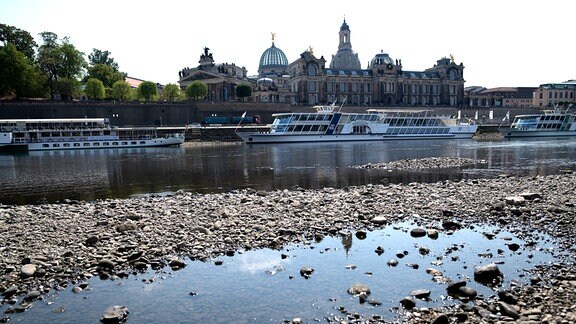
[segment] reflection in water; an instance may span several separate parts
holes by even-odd
[[[202,193],[221,192],[250,187],[259,190],[289,189],[295,187],[315,189],[326,187],[340,188],[365,184],[427,182],[483,177],[494,177],[504,173],[515,175],[543,175],[557,173],[564,169],[574,168],[574,155],[576,142],[570,139],[519,139],[489,142],[479,142],[472,140],[435,140],[390,142],[322,143],[251,145],[240,143],[189,143],[177,148],[145,148],[33,152],[11,155],[0,155],[0,203],[6,204],[45,201],[51,202],[65,199],[92,200],[113,197],[127,197],[137,194],[171,192],[182,190]],[[429,170],[401,170],[392,171],[355,169],[350,166],[399,160],[441,156],[471,158],[487,162],[473,167]]]

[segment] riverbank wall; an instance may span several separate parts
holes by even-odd
[[[202,123],[206,117],[219,116],[232,118],[242,116],[245,112],[247,116],[259,116],[262,124],[272,123],[273,119],[272,114],[283,112],[309,112],[313,111],[310,106],[270,103],[225,102],[215,103],[209,102],[147,103],[110,101],[92,102],[59,102],[37,101],[0,101],[0,119],[32,119],[55,118],[108,118],[113,125],[122,127],[127,126],[182,126],[194,123]],[[508,113],[511,119],[518,114],[534,113],[539,111],[535,108],[466,108],[442,107],[412,107],[348,106],[342,108],[342,111],[351,112],[362,112],[370,108],[381,108],[410,109],[419,108],[433,110],[436,114],[455,115],[460,111],[462,116],[472,119],[478,116],[477,122],[482,125],[500,123]],[[491,110],[493,119],[489,119]]]

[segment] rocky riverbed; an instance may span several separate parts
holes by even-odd
[[[468,293],[460,304],[440,309],[421,308],[412,296],[397,296],[404,323],[453,323],[460,322],[483,323],[511,322],[526,323],[576,323],[576,269],[574,262],[576,254],[575,224],[576,208],[576,175],[568,173],[560,175],[523,178],[503,176],[495,179],[486,179],[386,185],[370,185],[340,189],[305,190],[300,188],[272,191],[240,190],[227,193],[204,195],[182,192],[166,196],[155,195],[128,199],[110,199],[92,202],[66,201],[60,204],[25,205],[17,206],[0,205],[0,290],[4,303],[11,304],[3,319],[7,321],[12,313],[24,311],[51,289],[84,289],[86,280],[94,275],[103,279],[130,276],[146,269],[160,269],[167,266],[177,269],[185,266],[183,256],[198,260],[210,260],[239,250],[261,248],[280,248],[290,243],[311,242],[320,237],[354,231],[357,235],[401,221],[413,220],[424,233],[447,232],[482,224],[497,225],[527,242],[534,242],[532,235],[537,231],[545,232],[557,240],[558,251],[553,251],[558,262],[548,266],[539,265],[533,270],[528,284],[500,287],[494,282],[496,293],[492,296],[476,296],[465,288],[465,282],[453,282],[446,288]],[[384,322],[380,317],[366,314],[344,314],[331,320],[342,322]],[[128,315],[120,308],[111,309],[111,317],[120,322]],[[110,320],[103,315],[102,321]]]

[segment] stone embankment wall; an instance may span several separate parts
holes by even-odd
[[[273,122],[272,114],[279,112],[308,112],[313,110],[310,106],[284,104],[229,102],[219,103],[201,102],[159,103],[148,103],[108,101],[104,102],[40,102],[30,101],[24,102],[0,101],[0,119],[68,118],[109,118],[112,124],[116,126],[182,126],[192,123],[199,123],[209,116],[240,117],[245,111],[248,117],[258,115],[263,124]],[[477,110],[480,124],[485,124],[499,123],[509,110],[511,119],[517,114],[534,113],[537,109],[525,108],[465,108],[461,109],[446,107],[425,108],[434,110],[438,114],[456,115],[459,109],[463,115],[473,119]],[[374,107],[357,106],[353,107],[343,107],[342,111],[362,112],[369,108],[394,108],[392,107]],[[490,110],[494,111],[494,120],[487,120]],[[418,109],[422,107],[398,107],[401,108],[414,108]]]

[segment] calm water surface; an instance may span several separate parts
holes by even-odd
[[[23,204],[44,201],[53,202],[65,199],[90,200],[118,197],[123,198],[139,194],[167,192],[181,190],[203,193],[220,192],[249,187],[266,190],[291,188],[297,186],[304,188],[340,187],[386,182],[392,183],[425,182],[480,177],[494,177],[504,173],[516,175],[542,175],[558,173],[565,169],[573,169],[575,165],[576,143],[573,139],[558,139],[530,140],[523,139],[482,142],[471,140],[434,140],[391,142],[358,143],[250,145],[239,143],[188,143],[178,148],[146,148],[32,152],[21,154],[0,154],[0,204]],[[357,165],[436,156],[465,157],[488,161],[486,163],[464,169],[458,168],[435,170],[405,171],[358,170],[350,167]]]
[[[279,251],[267,249],[244,251],[232,257],[222,257],[223,265],[217,265],[213,262],[188,261],[188,266],[180,271],[149,272],[125,279],[103,281],[96,278],[89,280],[89,290],[78,293],[71,293],[72,285],[65,291],[54,292],[43,301],[37,301],[31,309],[24,313],[11,315],[10,323],[98,323],[101,315],[110,305],[125,305],[129,310],[128,323],[282,323],[298,317],[306,323],[327,322],[327,318],[346,318],[340,312],[340,308],[366,316],[377,314],[388,321],[395,321],[399,312],[399,301],[417,289],[429,289],[432,293],[429,301],[415,299],[418,307],[435,307],[461,303],[449,297],[446,292],[447,283],[436,283],[425,270],[431,267],[442,271],[444,277],[453,280],[468,280],[467,286],[477,289],[479,295],[487,297],[493,295],[495,291],[472,280],[474,266],[497,262],[504,275],[503,287],[509,287],[511,282],[526,283],[529,277],[523,269],[539,264],[551,263],[553,259],[551,253],[555,248],[547,236],[535,232],[531,239],[538,244],[513,252],[505,244],[514,243],[524,246],[525,242],[508,232],[492,227],[459,230],[450,235],[442,233],[438,239],[410,237],[409,230],[416,225],[409,223],[399,223],[371,233],[362,241],[354,236],[332,237],[305,245],[290,246]],[[378,306],[359,303],[358,298],[347,293],[348,288],[357,283],[367,284],[372,292],[369,298],[383,303]],[[312,267],[315,272],[307,279],[299,274],[301,267]],[[387,260],[399,259],[399,265],[392,267],[387,265]],[[418,253],[421,246],[429,247],[430,254]],[[495,239],[488,239],[482,232],[496,233]],[[381,255],[375,254],[375,249],[380,246],[385,250]],[[406,255],[400,259],[395,255],[400,252]],[[0,306],[0,311],[7,309],[8,305]],[[417,269],[406,264],[418,264]]]
[[[549,252],[555,249],[553,242],[542,234],[534,233],[535,246],[513,252],[505,244],[514,242],[524,246],[524,242],[504,230],[487,227],[460,230],[451,235],[442,234],[437,240],[411,237],[408,232],[414,224],[402,223],[369,234],[366,239],[331,237],[302,246],[290,246],[281,251],[267,250],[241,251],[232,257],[222,257],[223,265],[218,266],[213,262],[190,261],[184,270],[173,272],[169,268],[157,273],[152,271],[125,279],[104,281],[94,278],[89,281],[90,290],[75,294],[70,290],[55,292],[23,314],[9,315],[11,323],[97,323],[105,309],[112,305],[126,305],[130,311],[127,323],[209,323],[278,323],[298,317],[309,323],[341,315],[338,306],[363,314],[377,314],[391,321],[395,318],[399,300],[415,289],[431,289],[431,301],[417,301],[417,307],[433,307],[454,302],[446,294],[446,285],[433,282],[424,269],[432,266],[441,270],[447,278],[459,280],[473,277],[473,266],[498,261],[505,276],[505,287],[512,281],[526,282],[524,268],[555,261]],[[515,175],[548,175],[575,168],[576,140],[548,140],[510,140],[487,142],[468,140],[417,141],[369,143],[248,145],[240,143],[217,143],[187,144],[178,148],[126,149],[37,152],[13,155],[0,155],[0,204],[19,204],[68,199],[90,200],[183,190],[203,193],[220,192],[249,187],[266,190],[300,187],[304,188],[341,187],[374,183],[428,182],[483,177],[496,177],[503,173]],[[413,171],[360,170],[350,166],[436,156],[463,157],[487,161],[472,167]],[[371,297],[383,303],[380,307],[361,303],[345,291],[355,283],[365,283],[373,289]],[[396,267],[388,267],[386,262],[405,250],[407,254]],[[484,295],[492,294],[492,290],[471,280],[468,284]],[[316,270],[310,279],[299,276],[300,267],[310,266]],[[431,249],[430,255],[421,255],[417,249],[424,244]],[[498,236],[490,241],[481,232],[494,232]],[[386,251],[380,257],[373,251],[381,245]],[[407,263],[419,264],[419,269],[408,268]],[[0,309],[3,313],[10,305],[3,304]]]

